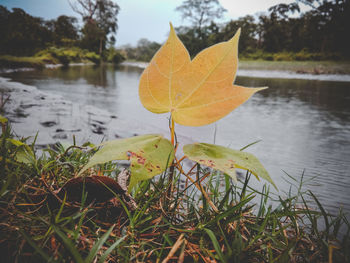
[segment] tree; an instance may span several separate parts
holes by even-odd
[[[188,27],[181,27],[176,29],[179,31],[179,36],[186,46],[192,56],[196,55],[199,51],[215,43],[215,39],[216,37],[212,34],[218,31],[218,28],[214,21],[216,17],[220,19],[227,10],[223,8],[220,4],[218,0],[186,0],[174,10],[182,13],[182,19],[185,19],[191,22],[192,26]]]
[[[78,39],[78,30],[75,25],[77,21],[76,17],[71,17],[63,15],[60,15],[56,20],[52,21],[52,30],[54,33],[55,41],[56,45],[60,46],[61,45],[65,45]]]
[[[70,2],[72,9],[76,12],[81,15],[83,20],[85,24],[82,31],[84,35],[82,43],[87,44],[90,40],[94,39],[98,39],[98,46],[94,40],[94,45],[89,44],[88,47],[91,50],[98,51],[100,55],[105,47],[109,34],[115,34],[118,28],[117,21],[118,23],[117,16],[120,10],[119,5],[112,0],[76,0],[74,3]]]
[[[226,41],[232,38],[236,31],[240,28],[242,29],[239,42],[239,51],[242,52],[256,49],[258,44],[257,35],[257,25],[253,16],[247,15],[236,20],[232,20],[225,25],[218,34],[220,38],[216,42]]]
[[[4,7],[0,6],[0,53],[18,55],[31,55],[41,49],[46,47],[47,43],[51,43],[53,39],[52,32],[47,28],[43,19],[29,15],[23,10],[19,8],[13,8],[11,12]]]
[[[177,11],[182,13],[182,19],[189,20],[196,29],[201,30],[203,26],[208,25],[217,18],[221,18],[227,10],[223,8],[220,4],[218,0],[185,0],[182,4],[175,9]]]
[[[152,42],[147,39],[143,38],[142,38],[138,41],[136,51],[137,49],[136,55],[138,60],[145,61],[150,61],[151,59],[157,51],[161,46],[160,44],[156,42]]]

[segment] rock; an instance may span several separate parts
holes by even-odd
[[[43,121],[45,122],[40,122],[41,125],[45,127],[51,127],[56,125],[58,124],[54,121]]]

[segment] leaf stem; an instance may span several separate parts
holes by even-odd
[[[171,114],[171,128],[170,126],[171,132],[171,142],[174,146],[175,144],[175,125],[174,120]]]

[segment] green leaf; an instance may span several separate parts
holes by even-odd
[[[8,119],[5,117],[1,115],[0,116],[0,123],[4,124],[8,122]]]
[[[144,135],[128,138],[115,140],[106,142],[102,144],[103,148],[98,151],[90,160],[86,166],[80,171],[79,175],[96,164],[100,164],[115,160],[129,160],[131,163],[131,175],[129,187],[129,192],[139,181],[150,179],[166,170],[167,168],[172,162],[174,158],[174,148],[170,141],[164,138],[160,135]]]
[[[186,156],[191,160],[223,172],[227,174],[231,177],[236,181],[237,181],[235,168],[245,169],[249,171],[259,179],[260,177],[266,180],[272,184],[277,189],[274,183],[266,170],[255,156],[249,153],[231,149],[226,147],[211,144],[201,143],[196,143],[183,146],[183,150]]]
[[[33,152],[29,146],[23,142],[18,140],[9,138],[10,139],[7,139],[8,142],[17,147],[16,153],[15,156],[16,161],[28,164],[32,163],[32,162],[35,158],[35,156]]]
[[[7,138],[7,141],[15,146],[17,146],[20,147],[18,146],[27,145],[21,141],[14,139],[9,138],[8,140]]]

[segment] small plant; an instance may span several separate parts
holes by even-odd
[[[82,170],[80,174],[92,166],[114,160],[131,160],[131,177],[129,187],[129,192],[140,181],[149,179],[163,172],[170,167],[170,182],[173,175],[174,167],[181,168],[180,161],[176,161],[175,154],[178,145],[175,134],[175,123],[190,126],[200,126],[212,123],[222,118],[247,100],[256,92],[266,88],[249,88],[233,85],[238,63],[238,44],[240,29],[230,41],[220,43],[204,50],[191,60],[188,52],[176,34],[172,25],[170,25],[170,34],[166,42],[155,55],[141,76],[139,88],[140,99],[145,108],[155,113],[165,113],[170,112],[170,120],[171,142],[159,135],[147,135],[105,142],[102,149],[97,152]],[[183,151],[185,155],[181,160],[187,158],[198,163],[222,172],[230,176],[237,182],[235,168],[246,169],[258,178],[262,178],[268,181],[276,187],[267,172],[258,160],[253,155],[248,153],[210,144],[198,143],[184,146]]]
[[[81,146],[62,144],[57,144],[43,151],[42,155],[38,156],[35,141],[30,145],[26,145],[26,137],[16,140],[6,118],[0,116],[2,131],[0,135],[0,249],[3,262],[207,262],[350,262],[350,225],[346,216],[342,211],[336,216],[327,213],[315,196],[303,190],[303,175],[300,182],[291,177],[290,190],[284,197],[270,192],[270,187],[265,185],[259,190],[252,188],[249,182],[252,174],[273,183],[267,172],[254,156],[243,151],[246,147],[238,151],[217,145],[201,143],[185,145],[183,151],[186,157],[179,159],[175,156],[178,145],[175,132],[175,123],[198,126],[213,122],[221,118],[242,103],[258,90],[232,86],[237,63],[237,45],[239,32],[231,41],[221,43],[203,51],[192,62],[171,26],[170,38],[158,52],[142,75],[140,85],[140,98],[145,107],[156,113],[171,112],[170,128],[172,140],[168,140],[159,135],[145,135],[102,143],[100,150],[89,142]],[[113,160],[130,160],[131,177],[128,191],[135,189],[130,197],[126,190],[127,170],[120,172],[120,165]],[[242,168],[247,170],[244,180],[237,184],[232,182],[236,177],[235,168]],[[185,172],[181,161],[186,158],[196,162],[189,171]],[[316,201],[316,210],[305,200],[309,198]],[[89,176],[84,177],[75,175],[86,173],[89,169]],[[320,219],[324,221],[325,229],[320,226]],[[98,170],[88,168],[100,164]],[[206,71],[211,71],[210,76],[204,77]],[[158,174],[156,179],[148,180]],[[203,166],[219,170],[214,171]]]

